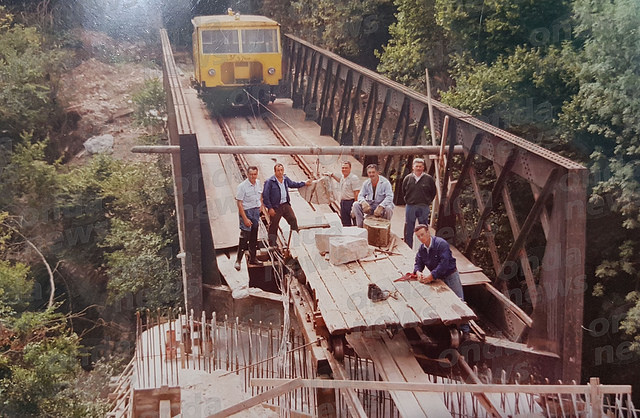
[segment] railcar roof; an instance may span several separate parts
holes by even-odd
[[[212,15],[208,16],[198,16],[193,18],[192,21],[194,27],[221,26],[271,26],[278,25],[277,22],[264,16],[252,15],[240,15],[236,16],[224,15]]]

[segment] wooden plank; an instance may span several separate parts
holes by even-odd
[[[382,290],[398,291],[398,299],[390,298],[385,301],[380,303],[386,303],[395,312],[400,324],[404,327],[411,327],[425,323],[431,323],[439,321],[436,313],[431,306],[426,303],[421,297],[413,292],[411,287],[406,282],[393,282],[395,276],[400,277],[401,275],[394,267],[385,254],[385,258],[372,261],[359,261],[360,265],[371,282],[377,284]]]
[[[392,357],[401,371],[405,381],[419,383],[432,383],[429,378],[424,372],[410,350],[410,344],[403,333],[397,333],[392,340],[387,335],[383,335],[382,339],[389,353],[393,353]],[[414,395],[418,401],[427,416],[438,417],[452,416],[444,403],[442,395],[437,393],[415,392]]]
[[[470,319],[477,319],[475,313],[461,300],[456,295],[442,280],[437,280],[427,285],[414,281],[408,282],[419,295],[433,307],[442,322],[446,325],[458,324],[466,322]],[[402,255],[391,255],[388,259],[401,271],[413,271],[413,259],[408,257],[413,256],[413,252],[407,245],[399,244],[395,250]]]
[[[479,272],[483,272],[482,268],[479,267],[474,264],[455,247],[454,246],[450,246],[451,251],[453,256],[456,260],[456,265],[459,273],[463,274],[464,273]]]
[[[301,379],[302,386],[310,388],[328,388],[333,389],[352,388],[362,390],[383,390],[425,392],[460,393],[516,393],[537,395],[550,393],[559,394],[586,394],[590,389],[590,385],[549,385],[537,384],[533,385],[511,384],[476,384],[454,383],[449,384],[435,383],[421,383],[394,381],[378,381],[356,380],[345,381],[322,379]],[[250,386],[267,387],[291,381],[289,379],[275,378],[253,378],[250,382]],[[631,385],[600,385],[600,392],[611,394],[631,394]]]
[[[481,272],[472,272],[470,273],[460,273],[460,279],[463,287],[481,284],[488,283],[492,282],[485,274]]]
[[[209,415],[207,418],[219,418],[231,416],[245,410],[258,405],[273,398],[277,397],[300,388],[303,386],[300,378],[292,380],[289,380],[262,393],[249,399],[222,410],[213,415]]]
[[[376,369],[383,380],[397,382],[405,381],[404,377],[394,361],[391,354],[384,347],[379,338],[362,338],[363,341],[361,345],[365,347],[376,365]],[[391,390],[390,394],[399,412],[402,417],[407,417],[426,416],[425,412],[413,393],[412,392]]]
[[[356,391],[351,388],[343,388],[341,392],[345,400],[350,413],[350,416],[360,418],[366,418],[367,416],[366,412],[364,409]],[[341,363],[337,361],[333,355],[328,355],[327,358],[331,367],[334,379],[344,381],[349,380],[348,374]]]
[[[333,267],[334,271],[344,287],[349,294],[352,301],[357,304],[356,307],[366,321],[369,329],[383,329],[387,327],[394,327],[400,324],[400,320],[396,314],[386,301],[374,302],[368,298],[368,286],[371,282],[363,270],[358,262],[353,262]]]
[[[243,262],[243,268],[240,272],[235,270],[234,265],[235,257],[229,258],[224,254],[220,254],[216,256],[218,267],[226,282],[232,291],[247,288],[249,284],[249,280],[246,267],[246,263]]]
[[[304,247],[300,244],[299,246],[290,248],[291,253],[298,261],[305,274],[307,281],[314,291],[318,300],[317,304],[327,327],[330,333],[344,333],[349,329],[347,322],[344,318],[341,311],[337,307],[336,303],[320,277],[316,268],[309,256]],[[293,232],[294,236],[292,242],[300,243],[300,239],[296,237],[297,233]]]
[[[353,300],[343,285],[340,277],[336,276],[331,264],[317,252],[314,239],[312,244],[309,238],[315,232],[312,230],[305,230],[301,235],[301,247],[306,249],[308,256],[316,270],[319,277],[335,304],[337,309],[341,312],[346,323],[348,329],[352,331],[363,329],[368,326],[367,322],[357,308],[358,304]],[[318,296],[320,301],[321,296]]]

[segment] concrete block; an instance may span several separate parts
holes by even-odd
[[[367,230],[363,228],[359,228],[354,226],[350,227],[334,227],[327,229],[320,230],[315,233],[315,237],[316,245],[320,253],[324,253],[329,251],[329,240],[333,237],[359,237],[367,239]]]
[[[330,238],[330,248],[329,252],[330,258],[330,262],[335,265],[338,265],[358,260],[359,259],[367,257],[369,254],[369,248],[367,239],[362,237],[344,236],[339,237],[334,237]]]

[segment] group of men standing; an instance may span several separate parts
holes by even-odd
[[[238,185],[236,195],[241,231],[236,269],[240,269],[240,260],[245,251],[249,251],[250,263],[258,262],[255,257],[257,245],[257,231],[260,214],[260,208],[264,205],[270,216],[268,232],[270,245],[274,247],[280,219],[284,217],[293,230],[298,230],[297,220],[290,203],[289,189],[312,184],[310,179],[305,182],[295,182],[284,174],[284,166],[279,163],[274,166],[274,175],[265,181],[264,189],[258,177],[258,169],[255,165],[248,168],[248,178]],[[391,220],[394,208],[394,195],[390,181],[379,174],[377,165],[369,164],[366,168],[367,178],[361,186],[359,176],[351,173],[351,162],[343,161],[341,167],[341,177],[331,173],[324,173],[339,182],[340,214],[342,225],[363,227],[365,215],[371,215]],[[413,171],[403,179],[403,191],[406,204],[405,213],[404,241],[412,248],[415,223],[426,225],[429,223],[430,205],[436,194],[435,180],[425,172],[425,163],[423,159],[415,158],[412,165]]]
[[[455,259],[446,240],[431,235],[428,227],[431,203],[436,195],[436,185],[433,177],[425,172],[425,161],[421,158],[414,158],[412,165],[412,172],[403,179],[402,188],[406,205],[405,210],[404,240],[409,247],[413,248],[413,238],[414,232],[421,243],[415,258],[414,273],[420,282],[429,283],[436,279],[442,279],[460,299],[465,300]],[[284,174],[284,166],[279,163],[274,166],[274,175],[267,179],[263,188],[258,178],[258,168],[254,166],[248,167],[248,178],[238,185],[236,194],[241,232],[235,269],[240,270],[244,251],[249,250],[249,264],[261,264],[256,258],[258,228],[260,217],[260,208],[264,205],[269,214],[270,220],[268,232],[270,246],[275,246],[279,221],[284,217],[294,231],[298,230],[297,220],[290,203],[289,189],[312,184],[310,179],[305,182],[297,182],[290,179]],[[351,162],[343,161],[341,167],[341,177],[336,176],[332,173],[324,173],[339,182],[340,215],[343,226],[352,226],[355,218],[355,226],[363,227],[365,215],[371,215],[391,220],[394,207],[394,195],[390,181],[379,174],[377,165],[371,163],[366,167],[367,177],[361,187],[359,178],[351,172]],[[465,324],[460,327],[465,337],[469,334],[469,326]],[[425,267],[429,269],[429,274],[422,273]]]

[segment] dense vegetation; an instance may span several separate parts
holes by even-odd
[[[66,165],[51,143],[63,141],[67,116],[58,97],[61,74],[80,62],[81,51],[71,33],[61,30],[52,19],[54,12],[41,3],[34,9],[26,2],[12,14],[5,6],[0,6],[0,393],[0,416],[105,416],[108,380],[131,355],[130,350],[117,348],[133,347],[133,340],[128,344],[117,344],[128,333],[135,310],[177,305],[181,298],[179,265],[175,257],[177,246],[173,191],[168,164],[160,159],[149,162],[124,162],[109,156],[93,156],[84,164]],[[163,136],[163,90],[158,80],[148,80],[132,98],[136,107],[133,117],[143,126],[155,125],[147,130]]]
[[[591,170],[589,193],[583,377],[598,375],[607,383],[634,383],[636,395],[640,386],[635,368],[640,355],[640,233],[640,3],[634,0],[347,0],[340,2],[318,0],[193,1],[191,5],[160,0],[149,2],[158,13],[140,13],[141,3],[85,1],[6,1],[15,15],[0,7],[0,158],[0,415],[99,415],[105,406],[78,392],[78,379],[86,379],[76,360],[82,351],[79,311],[111,322],[117,300],[127,301],[123,318],[135,309],[176,304],[179,272],[175,261],[175,226],[167,167],[162,163],[130,164],[108,157],[92,158],[86,166],[65,166],[50,143],[58,137],[65,115],[57,97],[59,75],[76,61],[74,38],[67,30],[78,25],[105,32],[119,39],[153,39],[154,27],[162,18],[179,44],[190,43],[190,18],[195,14],[225,13],[227,6],[244,13],[263,13],[280,21],[285,29],[424,92],[424,68],[430,69],[438,97],[443,101],[585,164]],[[158,101],[159,85],[151,83],[137,96],[141,106],[138,115],[142,123],[155,122],[149,106]],[[104,366],[93,375],[97,382],[110,368]],[[614,357],[602,356],[602,348],[613,347]]]

